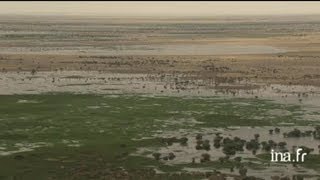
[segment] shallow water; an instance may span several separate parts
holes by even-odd
[[[186,146],[182,146],[178,143],[174,143],[173,145],[165,147],[158,149],[158,152],[165,154],[172,152],[176,152],[177,156],[174,160],[167,162],[171,164],[190,163],[192,158],[196,158],[196,161],[199,161],[202,153],[209,153],[213,160],[217,160],[221,157],[225,156],[221,148],[216,149],[212,146],[210,151],[202,150],[196,150],[195,148],[197,141],[195,138],[197,133],[203,134],[203,140],[209,140],[211,145],[213,144],[213,140],[216,135],[214,133],[220,132],[223,137],[231,137],[229,138],[238,137],[247,140],[254,139],[255,134],[260,134],[259,140],[260,142],[265,141],[272,140],[278,143],[284,140],[287,144],[286,146],[290,152],[294,146],[305,146],[314,149],[313,154],[319,154],[318,147],[320,140],[316,140],[311,137],[289,138],[284,138],[283,133],[291,131],[295,128],[297,128],[303,131],[313,130],[313,127],[309,126],[304,126],[280,127],[281,133],[277,134],[275,133],[271,135],[269,133],[269,129],[274,129],[274,127],[242,127],[220,128],[202,128],[201,130],[181,129],[173,132],[169,131],[164,132],[155,134],[155,137],[178,137],[176,138],[187,137],[188,139],[188,143]],[[239,152],[236,154],[246,157],[253,158],[256,156],[250,151],[245,150],[244,152]],[[143,148],[138,152],[142,152],[148,149]],[[259,150],[257,153],[266,153]]]
[[[271,46],[263,45],[241,45],[219,44],[170,44],[166,45],[128,45],[114,46],[99,48],[84,47],[59,49],[57,48],[24,47],[19,48],[9,47],[0,51],[3,53],[15,53],[19,52],[30,53],[56,53],[63,54],[86,53],[93,53],[96,55],[219,55],[254,54],[266,54],[283,53],[288,51],[288,50]]]
[[[286,147],[291,152],[293,152],[295,146],[304,146],[315,149],[311,154],[319,154],[318,146],[320,142],[320,140],[316,140],[311,137],[289,138],[284,138],[282,133],[288,132],[296,128],[303,131],[309,130],[313,130],[313,127],[307,126],[302,126],[280,127],[281,132],[278,134],[275,133],[271,135],[269,133],[269,129],[274,129],[274,127],[268,126],[262,127],[241,127],[219,128],[204,128],[200,130],[182,129],[175,131],[168,131],[155,134],[156,137],[175,137],[179,138],[183,137],[187,137],[188,141],[187,145],[183,146],[178,143],[173,143],[172,145],[158,148],[139,148],[136,155],[141,155],[153,158],[152,153],[157,152],[161,153],[162,156],[167,155],[172,152],[176,155],[175,159],[168,161],[160,160],[169,165],[180,164],[188,164],[192,162],[192,158],[195,158],[195,163],[200,163],[201,156],[204,152],[210,154],[211,161],[216,161],[221,157],[225,156],[221,147],[217,149],[212,146],[215,133],[220,132],[222,137],[231,137],[229,138],[238,137],[247,140],[254,139],[254,134],[260,134],[259,140],[260,142],[265,141],[272,140],[278,143],[284,140],[287,144]],[[260,177],[266,179],[270,179],[271,176],[279,175],[284,176],[290,176],[294,174],[299,174],[318,175],[317,171],[311,169],[307,169],[300,166],[294,167],[289,163],[285,164],[281,163],[275,163],[270,166],[270,164],[264,164],[265,168],[261,174],[261,170],[249,169],[248,174],[252,176]],[[196,150],[195,148],[197,141],[195,138],[197,133],[201,133],[203,136],[202,140],[209,140],[211,145],[211,150],[208,151],[204,150]],[[255,158],[251,151],[249,151],[244,148],[244,152],[237,152],[234,157],[239,156],[243,158]],[[184,168],[185,171],[212,171],[212,168]],[[229,169],[218,169],[223,172],[231,174]],[[268,153],[258,149],[257,154],[264,153]],[[237,170],[235,170],[233,174],[238,174]],[[256,163],[262,163],[258,161],[253,161]],[[243,159],[243,161],[249,161],[244,159]]]
[[[270,46],[260,45],[238,45],[216,44],[208,44],[204,45],[190,44],[184,44],[182,45],[143,45],[125,46],[115,47],[115,50],[106,51],[107,54],[118,55],[224,55],[229,54],[227,55],[242,54],[265,54],[282,53],[287,51],[285,50]]]

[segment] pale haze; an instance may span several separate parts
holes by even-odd
[[[4,14],[8,15],[13,14],[40,15],[79,15],[88,16],[92,15],[97,16],[142,16],[147,17],[194,16],[228,15],[305,15],[320,14],[320,2],[281,2],[283,1],[275,2],[236,2],[238,1],[230,2],[97,2],[78,2],[75,1],[71,2],[0,2],[0,14]]]

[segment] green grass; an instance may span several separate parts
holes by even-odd
[[[254,99],[228,98],[195,98],[173,97],[148,97],[128,95],[112,96],[61,94],[44,94],[42,95],[18,95],[0,96],[0,147],[7,148],[1,151],[18,150],[17,143],[22,143],[26,144],[44,142],[51,144],[47,147],[35,148],[34,151],[18,153],[6,156],[0,156],[0,177],[8,178],[13,177],[24,179],[34,179],[38,177],[42,179],[49,176],[59,178],[68,177],[74,168],[85,164],[94,169],[109,167],[140,168],[154,166],[166,172],[178,171],[191,165],[185,165],[169,166],[155,160],[143,157],[132,156],[128,154],[135,152],[138,147],[162,146],[159,140],[153,138],[137,141],[131,139],[136,138],[149,137],[159,130],[166,131],[186,128],[198,129],[205,127],[250,126],[276,125],[282,122],[293,122],[300,125],[310,123],[299,119],[302,113],[300,105],[288,105],[284,106],[270,101]],[[269,117],[268,111],[273,109],[287,109],[293,115]],[[163,123],[190,118],[204,123],[202,124],[174,123],[168,123],[163,127]],[[75,141],[81,147],[70,147],[65,142]],[[214,168],[223,168],[220,164],[214,163],[208,164]],[[229,167],[227,163],[222,166]]]

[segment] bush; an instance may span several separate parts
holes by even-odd
[[[182,145],[186,145],[188,141],[188,138],[184,137],[180,138],[180,144]]]
[[[287,133],[286,136],[289,137],[301,137],[302,136],[302,132],[298,129],[295,128],[294,130]]]
[[[201,134],[197,134],[196,137],[197,140],[201,140],[202,139],[202,135]]]
[[[152,154],[155,159],[155,160],[159,160],[161,155],[160,153],[154,153]]]
[[[239,174],[242,176],[246,176],[247,172],[247,169],[243,167],[242,166],[239,170]]]
[[[168,156],[169,160],[173,160],[176,156],[175,157],[174,153],[171,152],[171,154],[170,152]]]
[[[251,150],[258,150],[260,145],[258,141],[253,139],[252,140],[246,143],[246,149]]]
[[[201,162],[205,162],[210,161],[210,155],[206,153],[205,153],[201,155],[202,157]]]

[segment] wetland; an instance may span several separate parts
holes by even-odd
[[[271,18],[262,21],[249,19],[238,20],[224,19],[219,21],[212,19],[187,19],[163,20],[92,18],[52,17],[26,18],[19,16],[0,16],[0,179],[167,179],[270,179],[274,180],[301,179],[320,179],[320,112],[320,33],[320,22],[316,18],[281,20]],[[299,146],[308,154],[304,163],[270,163],[270,149],[293,153]]]

